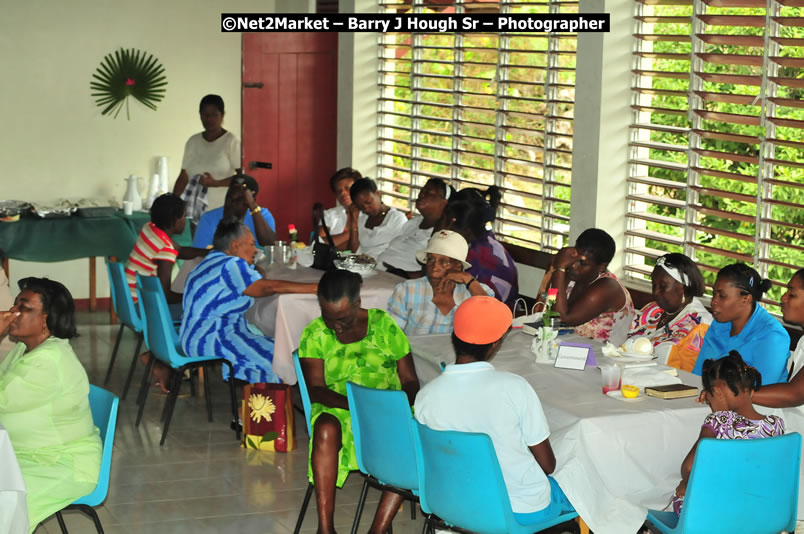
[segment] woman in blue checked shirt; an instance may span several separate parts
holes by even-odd
[[[472,296],[494,296],[493,290],[486,285],[479,282],[464,270],[472,266],[465,261],[468,251],[468,243],[460,234],[447,230],[442,230],[435,233],[431,238],[426,249],[416,252],[416,258],[425,265],[426,277],[404,281],[396,286],[388,305],[388,313],[392,316],[407,335],[443,334],[452,332],[453,318],[456,308],[465,300]]]

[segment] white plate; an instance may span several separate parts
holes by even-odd
[[[370,269],[358,268],[343,268],[339,267],[340,269],[347,270],[359,274],[364,278],[369,277],[376,275],[378,271],[374,268]]]
[[[644,400],[646,396],[640,389],[640,391],[637,397],[631,398],[627,398],[623,396],[621,390],[609,391],[606,395],[610,397],[621,401],[628,402],[635,402]]]
[[[632,360],[649,361],[657,358],[657,356],[652,354],[646,355],[641,353],[627,352],[622,350],[618,350],[622,357],[632,359]]]

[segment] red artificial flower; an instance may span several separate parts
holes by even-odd
[[[126,81],[126,86],[131,86],[135,85],[135,80],[132,78],[128,78]]]

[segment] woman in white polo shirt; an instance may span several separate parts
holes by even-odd
[[[232,176],[241,172],[241,143],[233,133],[223,128],[224,110],[224,101],[219,95],[210,94],[203,97],[200,103],[199,112],[204,131],[190,137],[185,146],[181,171],[173,190],[174,194],[181,196],[193,176],[200,175],[199,185],[208,188],[206,197],[207,209],[214,209],[222,206]]]

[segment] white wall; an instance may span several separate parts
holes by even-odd
[[[201,130],[197,107],[201,97],[210,92],[222,95],[228,109],[223,126],[240,136],[241,34],[220,32],[220,12],[273,12],[275,0],[232,0],[225,3],[213,0],[141,0],[137,2],[84,0],[42,0],[26,2],[5,2],[0,12],[0,92],[3,96],[3,148],[0,152],[0,166],[3,170],[1,198],[46,201],[61,197],[123,197],[125,177],[131,173],[146,178],[155,171],[155,157],[168,156],[171,176],[178,176],[184,144],[190,135]],[[165,68],[168,83],[165,97],[155,112],[133,102],[130,122],[123,112],[115,119],[102,115],[90,95],[90,78],[105,55],[121,47],[142,49],[156,56]],[[10,262],[12,288],[19,277],[44,274],[65,283],[77,298],[88,297],[87,260],[54,264]],[[109,296],[102,263],[99,267],[99,296]]]
[[[377,49],[379,34],[371,32],[361,33],[340,32],[338,44],[338,105],[337,128],[338,136],[337,159],[337,168],[350,166],[359,170],[364,176],[375,177],[377,162],[377,101],[379,97],[379,89],[377,85],[379,60],[377,54]],[[341,13],[375,13],[379,10],[376,0],[340,0],[339,8]]]
[[[579,33],[576,72],[576,99],[574,121],[570,237],[571,244],[584,229],[595,227],[605,229],[615,240],[618,252],[609,267],[620,277],[622,270],[623,250],[625,246],[625,223],[627,183],[629,127],[632,117],[630,105],[632,17],[633,4],[632,0],[584,0],[578,6],[581,13],[610,13],[610,33]]]

